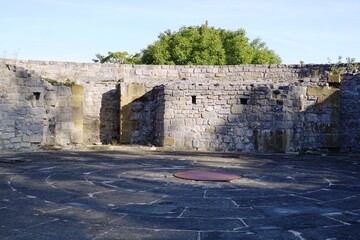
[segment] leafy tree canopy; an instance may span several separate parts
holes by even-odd
[[[140,54],[138,53],[134,55],[130,55],[126,52],[113,52],[109,51],[107,56],[104,56],[100,54],[97,54],[95,55],[97,59],[93,59],[94,62],[106,63],[107,62],[112,63],[131,64],[141,64],[142,62],[140,58]]]
[[[276,64],[281,63],[280,57],[272,50],[267,47],[265,43],[258,38],[251,40],[246,37],[246,33],[244,29],[240,29],[236,31],[232,31],[223,29],[216,29],[213,27],[209,27],[207,21],[204,25],[198,26],[183,27],[177,32],[172,32],[168,30],[160,34],[157,41],[150,45],[139,53],[134,55],[130,55],[126,52],[109,52],[107,57],[97,54],[96,56],[101,63],[108,62],[116,62],[133,64],[178,65],[225,65],[248,64]]]

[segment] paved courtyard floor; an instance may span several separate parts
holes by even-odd
[[[50,151],[30,153],[0,153],[0,239],[67,239],[193,239],[197,240],[210,239],[325,239],[329,240],[342,239],[360,239],[360,157],[308,155],[304,156],[284,155],[250,155],[217,153],[149,151],[140,148],[130,149],[124,149],[101,151]],[[189,169],[221,170],[233,174],[241,174],[242,178],[228,182],[199,182],[174,178],[173,173]]]

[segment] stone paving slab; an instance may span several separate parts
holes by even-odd
[[[172,239],[192,239],[196,240],[213,239],[332,239],[360,239],[360,159],[356,156],[335,156],[263,154],[265,155],[224,153],[151,151],[141,148],[120,148],[116,150],[98,151],[49,151],[26,153],[0,153],[0,239]],[[210,182],[192,181],[175,178],[174,173],[192,169],[219,170],[243,176],[242,178],[228,182]]]

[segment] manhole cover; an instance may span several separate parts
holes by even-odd
[[[229,181],[240,178],[240,176],[232,174],[230,174],[218,171],[210,170],[191,170],[187,171],[184,171],[175,173],[174,176],[178,178],[190,180],[203,181]]]

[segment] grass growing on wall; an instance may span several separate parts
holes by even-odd
[[[61,82],[51,79],[47,78],[43,78],[41,79],[49,83],[54,86],[66,86],[70,87],[74,85],[75,83],[76,82],[69,80],[71,79],[66,79],[66,81],[65,82]]]

